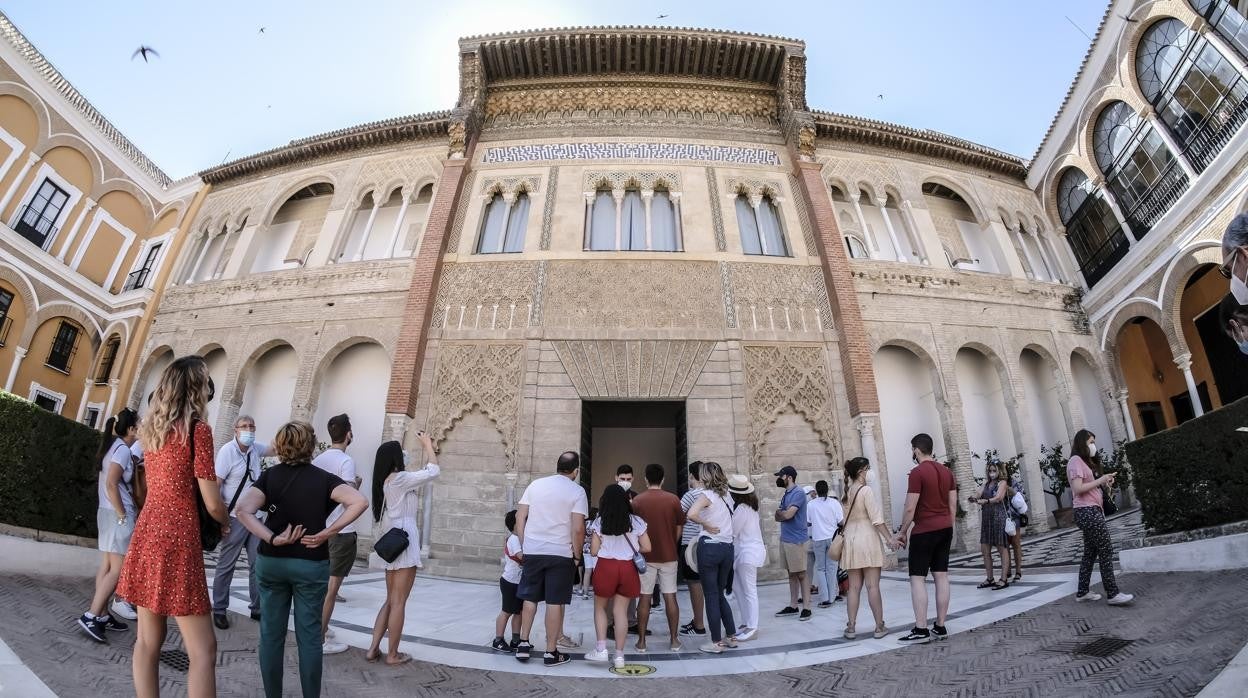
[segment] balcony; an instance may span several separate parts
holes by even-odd
[[[15,231],[34,244],[42,249],[47,239],[54,236],[60,228],[54,225],[54,220],[43,215],[43,210],[37,209],[30,205],[26,205],[22,209],[15,227]]]
[[[1171,158],[1168,165],[1151,185],[1146,190],[1142,191],[1118,171],[1108,174],[1106,178],[1110,189],[1116,199],[1123,208],[1123,214],[1129,227],[1137,240],[1142,239],[1165,213],[1171,209],[1187,190],[1189,185],[1188,177],[1176,158]]]
[[[1184,154],[1197,172],[1205,171],[1238,130],[1248,116],[1248,100],[1233,101],[1224,95],[1218,105],[1204,122],[1185,135],[1180,134],[1180,141],[1186,143]],[[1247,89],[1243,86],[1247,81],[1241,75],[1230,88],[1226,90],[1227,95],[1239,95]]]

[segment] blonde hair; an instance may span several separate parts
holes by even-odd
[[[727,480],[721,466],[715,462],[703,462],[700,469],[700,479],[704,489],[713,491],[720,495],[726,494],[728,486]]]
[[[189,355],[177,359],[164,369],[151,396],[148,413],[140,424],[140,438],[145,450],[149,452],[160,450],[172,435],[187,442],[192,422],[206,414],[210,378],[207,366],[203,358],[197,355]]]
[[[291,421],[279,428],[274,439],[273,448],[280,461],[284,463],[298,463],[307,462],[311,459],[316,443],[316,437],[314,429],[309,423],[302,421]]]

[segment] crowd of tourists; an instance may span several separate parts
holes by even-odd
[[[370,509],[349,448],[353,438],[349,415],[336,415],[326,425],[332,444],[317,455],[314,427],[299,420],[278,427],[272,445],[255,441],[256,421],[246,414],[235,418],[233,437],[213,454],[213,434],[203,418],[214,387],[201,356],[177,358],[160,376],[143,417],[129,408],[108,419],[99,451],[98,520],[101,560],[90,605],[76,624],[98,643],[138,622],[132,669],[138,697],[159,695],[158,662],[170,615],[175,619],[189,659],[188,690],[192,697],[215,695],[216,629],[230,628],[229,597],[237,562],[247,552],[249,617],[259,624],[258,660],[266,696],[281,696],[285,640],[292,609],[302,695],[319,696],[323,656],[347,650],[329,628],[334,609],[359,552],[356,521]],[[501,604],[491,648],[527,662],[538,652],[530,641],[539,605],[545,603],[543,663],[551,667],[571,661],[563,614],[576,586],[594,598],[594,645],[583,658],[622,667],[627,653],[647,653],[651,606],[667,615],[668,650],[680,651],[688,641],[704,653],[721,654],[761,635],[757,576],[769,558],[761,528],[760,499],[752,480],[709,461],[688,464],[688,490],[679,498],[665,488],[666,469],[657,463],[644,467],[645,490],[634,492],[632,467],[622,465],[593,510],[581,482],[581,455],[571,450],[558,457],[555,474],[532,481],[504,522],[508,534],[502,547]],[[871,462],[862,456],[846,461],[840,498],[826,479],[802,486],[792,465],[776,471],[780,562],[788,575],[789,603],[773,616],[803,621],[843,600],[848,610],[844,637],[854,640],[864,586],[876,639],[887,635],[879,582],[887,550],[907,549],[915,625],[898,641],[918,644],[945,637],[950,598],[948,567],[958,501],[953,472],[934,458],[932,437],[922,433],[911,439],[912,459],[901,526],[890,530],[869,477]],[[376,449],[371,486],[371,517],[383,533],[372,546],[385,568],[386,597],[376,616],[366,661],[397,665],[411,660],[400,649],[406,603],[421,563],[417,517],[420,490],[440,473],[433,440],[421,431],[417,459],[394,440]],[[1076,600],[1093,601],[1102,597],[1089,589],[1092,566],[1098,562],[1109,604],[1122,605],[1133,600],[1115,585],[1103,499],[1115,476],[1102,472],[1094,435],[1084,429],[1076,435],[1067,471],[1084,548]],[[980,507],[980,541],[989,578],[980,588],[1008,588],[1014,547],[1014,582],[1021,578],[1019,537],[1027,521],[1021,482],[993,462],[980,492],[967,500]],[[681,626],[678,584],[687,585],[691,620]],[[210,594],[203,552],[217,551]],[[930,620],[926,581],[935,578],[935,618]],[[1001,556],[1001,578],[993,576],[992,549]]]

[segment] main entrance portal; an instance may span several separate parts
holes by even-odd
[[[645,490],[645,467],[653,462],[662,465],[666,472],[664,488],[678,495],[685,490],[687,450],[684,401],[584,401],[582,412],[582,484],[586,487],[591,507],[595,507],[605,487],[615,482],[618,465],[630,464],[634,472],[634,492]]]

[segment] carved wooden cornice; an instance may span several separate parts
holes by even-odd
[[[260,171],[358,149],[431,138],[444,138],[447,134],[450,112],[443,111],[373,122],[292,141],[286,145],[233,161],[197,174],[207,183],[217,184]]]

